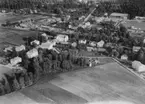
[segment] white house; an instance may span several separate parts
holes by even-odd
[[[54,48],[55,47],[52,47],[56,45],[56,41],[48,41],[44,43],[43,43],[38,47],[41,47],[42,49],[46,49],[50,50]]]
[[[76,47],[77,45],[76,41],[75,43],[74,41],[71,45],[71,46]]]
[[[33,41],[29,44],[34,45],[40,45],[40,41],[36,40]]]
[[[27,57],[29,58],[33,58],[38,56],[38,50],[34,48],[34,49],[31,50],[26,53]]]
[[[16,57],[10,60],[11,65],[15,65],[23,61],[22,60],[20,57]]]
[[[58,35],[57,35],[55,39],[55,41],[59,43],[63,42],[67,42],[69,39],[70,38],[66,35],[60,35],[62,34]]]
[[[87,40],[83,39],[81,40],[79,40],[79,44],[86,44],[87,42]]]
[[[18,52],[25,50],[27,48],[23,45],[19,46],[17,46],[15,47],[15,51]]]
[[[92,40],[89,44],[91,45],[89,46],[95,47],[97,43],[93,41]]]
[[[132,63],[132,67],[138,72],[145,72],[145,65],[138,61],[133,61]]]
[[[12,51],[13,49],[14,48],[10,46],[6,48],[5,47],[4,52]]]
[[[98,23],[102,22],[105,18],[103,17],[95,17],[95,21]]]
[[[46,33],[42,33],[41,36],[47,37],[47,34]]]
[[[114,13],[110,14],[109,18],[113,21],[126,20],[128,19],[128,14],[118,13]]]
[[[128,60],[128,56],[125,54],[121,56],[121,59],[124,60]]]
[[[104,46],[105,43],[102,39],[101,41],[97,43],[97,47],[101,47],[100,48]]]

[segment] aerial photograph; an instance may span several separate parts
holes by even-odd
[[[145,104],[145,0],[0,0],[0,104]]]

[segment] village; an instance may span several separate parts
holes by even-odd
[[[14,35],[13,39],[9,40],[0,36],[0,42],[4,44],[0,50],[0,91],[0,95],[8,94],[15,91],[19,91],[20,89],[24,89],[35,84],[40,80],[42,76],[48,75],[49,76],[54,75],[58,75],[61,73],[72,72],[80,69],[81,70],[87,68],[94,68],[103,65],[105,66],[111,62],[115,62],[120,64],[128,71],[141,78],[143,81],[145,77],[145,34],[145,22],[144,24],[145,17],[141,16],[136,16],[130,20],[129,13],[111,12],[102,12],[100,8],[104,4],[98,3],[94,3],[90,2],[85,4],[79,4],[80,6],[73,8],[60,8],[49,10],[49,14],[37,9],[22,9],[19,11],[6,11],[6,9],[2,9],[0,15],[1,17],[6,18],[6,15],[11,15],[12,19],[7,19],[3,22],[0,23],[1,24],[0,28],[4,31],[12,31],[17,34],[18,40]],[[7,40],[8,45],[6,45],[4,40]],[[9,43],[13,43],[14,45],[9,44]],[[21,10],[24,13],[20,13]],[[22,36],[21,32],[24,32]],[[73,104],[79,104],[78,102]]]

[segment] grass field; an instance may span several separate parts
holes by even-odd
[[[145,22],[141,22],[134,20],[128,20],[124,23],[123,23],[126,27],[135,26],[133,27],[140,28],[141,30],[145,30]]]

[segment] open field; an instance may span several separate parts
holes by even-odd
[[[144,96],[145,94],[145,83],[143,80],[131,73],[123,67],[121,66],[117,63],[114,61],[110,62],[110,63],[94,67],[95,68],[90,68],[82,69],[70,72],[68,72],[51,77],[52,76],[44,76],[38,83],[33,86],[20,90],[22,91],[12,93],[4,96],[0,97],[1,104],[8,104],[14,100],[15,100],[14,104],[67,104],[144,104],[145,102]]]
[[[23,31],[11,29],[4,28],[0,27],[0,47],[2,48],[9,45],[19,45],[24,44],[23,37],[32,36],[36,36],[37,34],[37,32],[33,31]]]
[[[137,28],[140,28],[141,30],[145,30],[145,22],[140,22],[136,20],[129,20],[125,21],[124,25],[127,27],[133,26]]]
[[[19,29],[5,28],[0,26],[0,48],[6,47],[10,45],[12,46],[24,44],[23,37],[32,36],[36,36],[37,34],[37,32],[33,31],[17,30]],[[6,14],[8,15],[1,15],[0,18],[0,24],[5,23],[7,20],[11,22],[14,21],[16,21],[31,17],[32,18],[40,18],[43,16],[33,15],[24,15],[26,16],[20,15],[18,16],[10,14]]]

